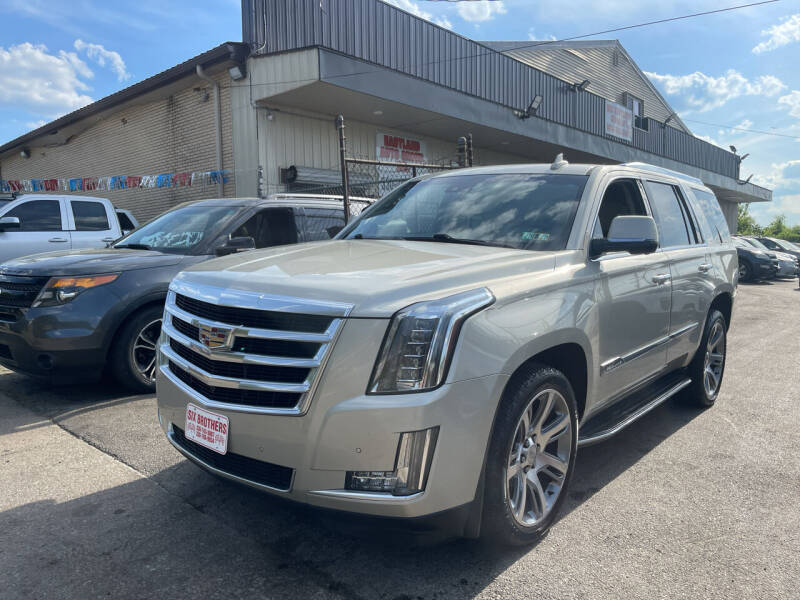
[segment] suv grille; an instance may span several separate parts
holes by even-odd
[[[25,308],[31,306],[50,277],[37,277],[19,276],[0,273],[0,306]]]
[[[226,473],[269,487],[288,492],[291,486],[294,469],[254,459],[233,453],[219,454],[186,438],[182,430],[173,425],[172,432],[172,439],[180,447],[188,453],[210,466]]]
[[[201,297],[218,299],[238,306],[232,306],[196,300],[184,293],[170,292],[166,306],[167,317],[162,328],[166,338],[160,347],[161,369],[166,376],[181,382],[196,393],[196,399],[207,406],[244,412],[294,414],[304,413],[325,358],[344,317],[350,310],[349,306],[277,297],[213,288],[203,288]],[[265,308],[248,308],[248,304]]]

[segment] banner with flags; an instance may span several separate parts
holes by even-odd
[[[12,179],[0,179],[0,191],[7,192],[17,192],[60,191],[69,192],[119,190],[128,189],[196,186],[215,185],[229,182],[230,170],[212,170],[191,172],[165,173],[152,175],[54,178]]]

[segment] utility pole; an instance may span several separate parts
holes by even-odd
[[[344,116],[339,114],[336,118],[336,126],[338,130],[341,170],[343,195],[344,215],[345,226],[349,221],[350,213],[349,190],[348,175],[346,159],[346,139],[344,133]]]

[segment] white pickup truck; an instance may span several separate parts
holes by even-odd
[[[102,248],[138,225],[127,211],[120,217],[109,199],[74,195],[28,194],[14,199],[0,201],[0,263],[22,256],[49,251],[88,248]],[[121,218],[125,226],[121,227]]]

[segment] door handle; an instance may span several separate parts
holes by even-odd
[[[113,242],[117,238],[107,237],[106,238],[102,238],[101,241],[109,243]]]
[[[67,238],[55,237],[53,238],[51,238],[47,241],[52,242],[68,242],[68,240]]]
[[[713,265],[710,263],[703,263],[698,266],[698,270],[703,273],[707,272],[713,268]]]
[[[668,283],[671,279],[671,275],[669,274],[659,274],[661,275],[657,275],[653,276],[653,282],[657,284],[658,285],[660,285]]]

